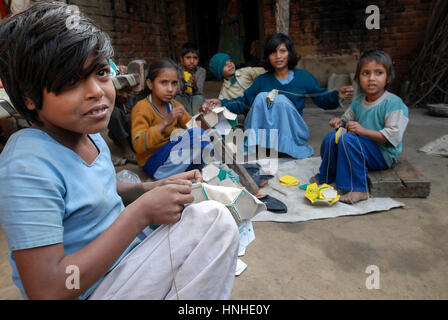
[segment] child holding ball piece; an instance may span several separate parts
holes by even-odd
[[[390,168],[392,164],[397,162],[398,157],[402,151],[402,138],[408,123],[408,108],[399,97],[387,91],[387,88],[395,77],[391,57],[384,51],[375,49],[364,52],[358,62],[355,78],[363,92],[354,99],[349,109],[339,118],[330,119],[329,125],[336,130],[343,126],[348,132],[336,138],[336,131],[328,133],[321,145],[321,154],[322,162],[318,172],[309,182],[330,183],[336,182],[336,189],[348,192],[341,196],[340,201],[348,203],[355,203],[369,198],[367,179],[368,170],[382,170]]]

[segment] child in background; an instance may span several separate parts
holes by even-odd
[[[198,113],[200,107],[204,101],[203,93],[206,76],[206,70],[203,68],[198,66],[199,60],[199,50],[196,45],[189,43],[185,43],[182,47],[180,62],[180,66],[179,77],[180,81],[175,99],[181,103],[190,115],[194,115]]]
[[[336,130],[343,126],[348,131],[335,142],[336,131],[329,133],[324,139],[321,146],[322,163],[318,174],[309,182],[328,183],[336,182],[336,188],[348,192],[340,197],[340,201],[348,203],[355,203],[369,198],[367,180],[368,170],[383,170],[389,168],[396,162],[402,150],[402,138],[408,123],[408,108],[399,97],[386,90],[394,78],[393,64],[389,55],[381,50],[369,50],[362,55],[357,65],[355,79],[363,92],[354,99],[349,109],[339,118],[330,119],[329,125]]]
[[[216,53],[211,59],[209,63],[209,68],[213,75],[221,81],[223,82],[218,98],[220,100],[228,100],[244,96],[244,91],[249,88],[257,77],[262,74],[266,73],[266,69],[259,67],[247,67],[236,70],[235,65],[228,54],[224,53]]]
[[[127,87],[116,91],[116,98],[114,108],[108,126],[108,135],[116,145],[120,147],[124,158],[128,162],[136,164],[136,156],[133,150],[130,135],[131,126],[130,115],[134,102],[135,97],[132,94],[131,88]],[[120,74],[127,74],[127,66],[120,65],[118,68],[120,70]]]
[[[200,128],[192,128],[176,138],[171,137],[176,129],[186,129],[186,125],[192,117],[184,108],[182,104],[173,99],[179,83],[178,69],[174,62],[169,59],[161,59],[153,62],[150,66],[146,82],[148,95],[134,106],[131,114],[133,145],[137,153],[138,165],[149,175],[157,179],[162,179],[174,174],[180,173],[193,168],[199,168],[201,164],[202,148],[210,146],[208,137],[205,135],[205,131]],[[178,152],[182,153],[182,159],[179,158]]]
[[[58,2],[39,2],[24,12],[3,20],[0,25],[0,76],[12,103],[25,119],[32,123],[32,128],[21,129],[12,135],[0,156],[0,222],[8,242],[14,283],[18,286],[24,299],[229,299],[234,279],[239,241],[238,229],[232,216],[225,206],[212,200],[192,205],[191,180],[202,181],[198,170],[177,175],[163,181],[128,184],[117,181],[109,150],[100,133],[107,126],[114,103],[115,91],[110,75],[109,59],[114,55],[110,38],[83,15],[79,14],[76,27],[67,28],[66,21],[72,17],[66,4]],[[144,238],[142,231],[150,224],[163,225]]]

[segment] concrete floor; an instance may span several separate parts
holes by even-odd
[[[396,199],[406,204],[405,208],[359,216],[353,216],[293,223],[254,222],[255,240],[248,246],[243,260],[248,266],[242,275],[236,278],[231,299],[440,299],[448,299],[448,231],[447,198],[448,178],[448,158],[427,155],[417,151],[423,145],[448,133],[448,119],[430,116],[422,109],[410,109],[410,120],[404,139],[404,156],[432,182],[431,195],[425,199]],[[310,105],[304,112],[304,118],[310,128],[311,134],[310,142],[318,156],[321,141],[329,130],[328,123],[330,118],[340,115],[341,110],[327,112]],[[20,299],[19,292],[12,283],[7,244],[2,231],[0,231],[0,299]],[[380,289],[366,289],[366,280],[369,276],[365,269],[370,265],[378,266],[380,274]],[[216,97],[220,83],[206,82],[206,97]],[[124,168],[137,171],[142,179],[146,177],[134,164],[124,167],[117,167],[117,172]],[[111,145],[112,152],[116,153],[117,149]]]

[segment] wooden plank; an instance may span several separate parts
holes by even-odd
[[[389,170],[374,171],[370,171],[368,175],[368,181],[370,188],[370,194],[375,197],[391,197],[391,195],[396,194],[402,187],[400,178],[396,174],[394,171],[389,169]]]
[[[396,165],[393,169],[401,181],[404,186],[403,191],[407,198],[408,197],[424,198],[430,195],[431,182],[416,168],[404,157],[401,157]]]
[[[429,196],[431,182],[422,175],[405,157],[400,157],[397,164],[390,169],[379,171],[373,171],[369,172],[368,179],[371,195],[375,197],[409,198],[423,198]]]
[[[419,182],[423,181],[427,181],[427,180],[420,171],[416,168],[409,162],[407,158],[403,157],[400,157],[399,162],[392,168],[394,171],[402,180],[410,182],[416,181]]]

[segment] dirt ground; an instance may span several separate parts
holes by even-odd
[[[448,231],[447,198],[448,180],[448,158],[429,155],[417,151],[424,145],[448,133],[448,119],[428,115],[425,109],[409,109],[409,124],[405,134],[403,155],[431,182],[431,195],[426,199],[398,199],[406,207],[371,214],[292,223],[254,222],[255,239],[248,247],[242,259],[248,266],[241,276],[236,277],[231,299],[411,299],[448,299]],[[342,110],[326,111],[310,106],[304,110],[304,118],[311,131],[310,143],[318,156],[321,141],[329,130],[328,123],[329,119],[340,114]],[[4,234],[0,230],[0,299],[21,299],[18,289],[13,285],[8,257],[8,248]],[[379,271],[380,289],[367,289],[366,284],[367,277],[366,267],[376,265]],[[219,86],[217,82],[206,82],[206,97],[216,97]],[[138,172],[142,179],[146,177],[134,164],[115,168],[119,171],[125,168]],[[117,148],[111,145],[112,154],[117,154]]]

